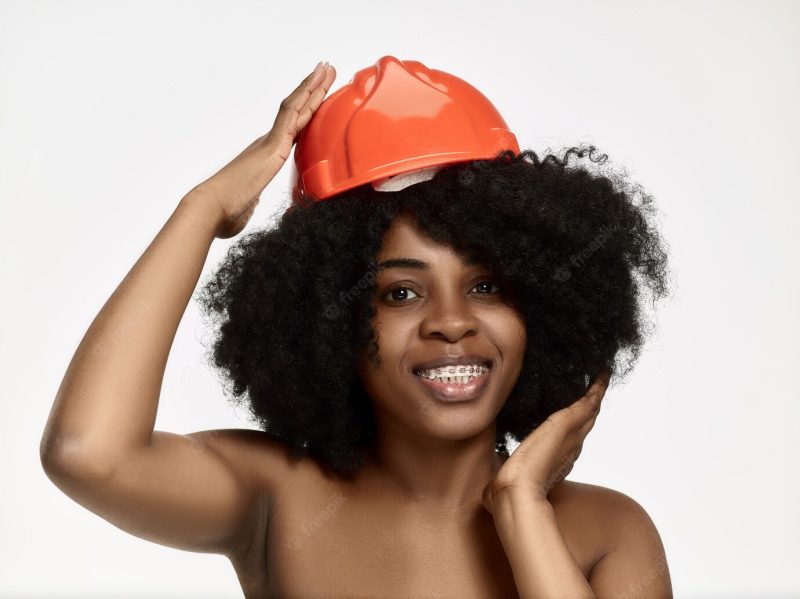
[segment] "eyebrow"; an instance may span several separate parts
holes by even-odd
[[[379,263],[378,268],[380,270],[384,270],[392,268],[406,268],[426,271],[430,271],[430,264],[424,261],[418,259],[399,257],[401,258],[396,258],[388,259]],[[475,258],[465,260],[465,264],[468,266],[472,266],[476,265],[480,262]]]

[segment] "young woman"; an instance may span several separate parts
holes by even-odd
[[[207,313],[222,316],[212,358],[261,429],[210,430],[183,435],[153,430],[163,375],[172,341],[214,239],[227,239],[243,231],[266,186],[284,165],[299,135],[323,101],[335,78],[334,67],[322,63],[282,102],[272,128],[208,180],[191,190],[94,320],[72,359],[56,398],[42,438],[41,459],[49,478],[73,499],[123,530],[161,544],[191,551],[220,553],[231,559],[246,597],[669,597],[672,593],[664,549],[650,517],[636,501],[615,490],[565,480],[596,420],[617,356],[626,352],[634,362],[644,339],[637,302],[646,286],[658,297],[666,292],[666,255],[646,217],[650,199],[637,187],[568,163],[594,149],[568,149],[563,159],[504,151],[495,158],[447,165],[431,178],[387,194],[365,184],[323,201],[297,201],[273,230],[254,232],[235,244],[199,299]],[[522,442],[509,457],[506,440]]]

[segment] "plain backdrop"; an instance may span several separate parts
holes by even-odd
[[[674,295],[657,306],[655,332],[626,383],[609,389],[604,408],[569,479],[615,488],[637,500],[650,513],[664,541],[676,597],[784,597],[800,595],[800,541],[798,468],[798,300],[798,169],[800,165],[800,2],[383,2],[0,2],[0,303],[1,346],[0,596],[16,597],[241,597],[236,575],[225,557],[166,548],[125,533],[71,500],[49,481],[40,466],[38,449],[43,427],[69,360],[93,318],[174,210],[180,198],[271,127],[280,102],[320,60],[328,59],[339,71],[331,93],[383,55],[415,60],[465,79],[483,91],[501,112],[523,147],[540,151],[591,142],[655,196],[675,278]],[[208,332],[192,299],[177,332],[164,376],[156,429],[180,433],[252,425],[224,400],[221,383],[202,360]],[[288,195],[286,166],[267,188],[247,230],[264,226]],[[214,241],[202,277],[206,278],[235,239]]]

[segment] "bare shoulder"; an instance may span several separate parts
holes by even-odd
[[[551,502],[556,502],[567,508],[579,508],[583,510],[591,510],[592,514],[601,515],[607,518],[619,517],[626,514],[642,514],[645,510],[639,503],[625,493],[603,486],[573,481],[565,480],[554,488],[548,497]]]
[[[621,493],[605,487],[573,481],[565,480],[553,488],[547,497],[553,507],[559,527],[573,550],[584,556],[584,563],[595,564],[607,553],[614,542],[614,532],[617,527],[615,523],[621,513],[631,508],[626,505],[627,496]]]
[[[634,588],[641,590],[647,589],[643,596],[671,596],[670,577],[664,547],[657,529],[651,517],[640,503],[625,493],[602,486],[572,481],[562,481],[548,497],[554,507],[559,524],[563,526],[565,536],[570,534],[594,555],[589,581],[595,591],[604,593],[627,592]]]
[[[565,480],[554,488],[548,496],[559,517],[571,524],[580,524],[582,528],[594,531],[593,538],[605,554],[619,539],[621,533],[633,526],[637,528],[655,528],[649,515],[641,504],[625,493],[604,486]]]

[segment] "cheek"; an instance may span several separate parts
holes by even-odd
[[[493,331],[493,335],[506,364],[507,372],[511,374],[515,373],[517,377],[522,369],[527,342],[527,332],[525,322],[521,315],[515,312],[510,312],[502,321],[498,322]]]
[[[372,326],[382,360],[387,363],[381,365],[389,370],[390,362],[394,364],[396,370],[398,366],[397,362],[405,356],[408,347],[418,333],[419,322],[401,314],[395,314],[388,316],[379,314],[375,318]]]
[[[499,345],[506,347],[508,349],[518,346],[524,346],[527,340],[526,323],[523,316],[516,311],[509,308],[509,309],[494,313],[487,317],[485,321],[486,330],[493,338],[497,340]]]
[[[385,395],[396,383],[396,379],[401,368],[399,362],[402,357],[393,346],[385,341],[386,336],[376,338],[378,351],[376,356],[370,359],[366,350],[362,351],[359,357],[357,372],[363,387],[372,397]]]
[[[520,321],[519,326],[519,340],[518,344],[520,349],[520,355],[524,354],[527,344],[527,331],[526,326],[524,321]]]
[[[509,338],[513,340],[513,345],[520,347],[523,351],[527,341],[527,325],[523,315],[516,311],[512,311],[509,315],[508,324],[508,328]]]

